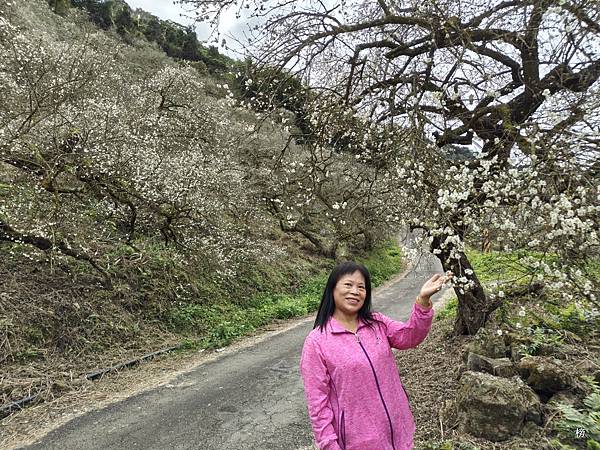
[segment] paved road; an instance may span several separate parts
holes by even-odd
[[[310,446],[312,439],[298,368],[299,358],[303,340],[312,327],[312,320],[304,320],[287,332],[276,335],[255,345],[203,364],[173,380],[171,384],[135,396],[75,419],[52,432],[28,449],[86,450],[91,449],[181,449],[290,450]],[[441,270],[439,265],[428,258],[419,262],[405,277],[374,292],[374,309],[400,320],[407,320],[420,284],[436,270]]]

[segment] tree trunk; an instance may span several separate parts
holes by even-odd
[[[457,316],[454,325],[454,335],[474,335],[479,329],[485,325],[490,313],[489,307],[485,293],[481,285],[477,280],[477,284],[471,289],[462,293],[455,287],[455,292],[458,298]]]
[[[370,251],[374,249],[376,241],[376,238],[374,234],[370,231],[365,229],[364,231],[363,229],[363,234],[365,239],[364,250],[366,251]]]
[[[465,277],[471,281],[472,286],[469,290],[463,289],[458,287],[454,289],[458,299],[458,303],[457,314],[454,326],[454,335],[474,335],[480,328],[484,326],[490,314],[497,305],[492,305],[487,298],[481,284],[474,271],[469,276],[464,271],[468,269],[473,270],[471,265],[467,257],[464,253],[460,252],[460,259],[448,259],[450,251],[446,248],[438,256],[445,271],[451,270],[456,277]],[[446,237],[435,237],[430,248],[434,249],[439,249],[439,244]]]
[[[297,222],[293,227],[286,225],[284,221],[280,219],[280,229],[285,232],[295,232],[301,234],[315,246],[319,255],[335,260],[337,256],[338,242],[334,241],[329,245],[324,238],[320,237],[315,233],[310,231]]]

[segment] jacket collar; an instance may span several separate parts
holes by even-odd
[[[332,316],[331,316],[328,321],[327,326],[328,330],[332,333],[336,334],[337,333],[349,333],[353,334],[352,332],[346,329]],[[358,319],[358,324],[357,331],[361,328],[366,325],[360,317]]]

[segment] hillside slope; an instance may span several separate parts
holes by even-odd
[[[0,404],[5,404],[39,392],[38,400],[49,400],[74,387],[86,373],[169,346],[216,348],[273,320],[306,313],[317,305],[324,274],[338,257],[367,258],[377,283],[400,269],[399,251],[381,248],[388,230],[382,230],[367,246],[337,241],[335,218],[324,214],[346,189],[343,178],[322,180],[321,203],[306,205],[311,221],[292,228],[282,219],[287,192],[287,174],[277,172],[274,161],[299,161],[312,156],[290,141],[288,130],[238,104],[225,82],[205,75],[185,61],[175,61],[144,39],[101,30],[76,8],[57,16],[43,0],[3,4],[0,8],[0,279],[3,288],[0,297]],[[282,157],[282,147],[290,152]]]

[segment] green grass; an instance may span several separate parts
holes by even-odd
[[[511,252],[497,252],[483,253],[476,250],[468,250],[466,254],[476,274],[483,286],[495,283],[505,286],[501,289],[510,291],[510,287],[526,284],[533,280],[542,270],[533,266],[530,262],[539,261],[552,265],[558,261],[556,256],[523,250]],[[549,314],[544,321],[551,328],[568,330],[585,336],[596,323],[585,319],[581,310],[577,308],[573,302],[563,302],[558,296],[554,302],[549,302],[543,306]],[[581,269],[588,279],[600,280],[600,260],[592,259]],[[444,309],[436,313],[436,320],[456,317],[457,301],[455,296],[448,303]],[[503,316],[509,316],[512,306],[504,305],[499,309]],[[519,321],[524,325],[535,325],[538,321],[534,320],[530,323],[523,319]],[[529,301],[525,297],[520,299],[521,303]],[[547,295],[556,296],[554,292],[546,292]]]
[[[455,318],[457,313],[458,304],[458,300],[456,296],[455,296],[449,300],[443,309],[438,312],[436,312],[435,317],[436,320],[442,320],[450,318]]]
[[[466,254],[475,272],[482,283],[491,282],[506,282],[527,283],[533,276],[540,272],[526,263],[523,259],[528,258],[549,263],[556,261],[556,257],[554,256],[522,250],[511,252],[495,252],[484,253],[474,250],[468,250]]]
[[[288,319],[314,312],[318,307],[330,270],[326,269],[307,279],[293,292],[284,293],[260,291],[247,300],[215,303],[207,305],[193,304],[184,304],[170,311],[169,320],[171,327],[180,332],[191,332],[197,336],[185,341],[185,346],[192,348],[212,348],[226,346],[236,339],[252,332],[258,328],[278,319]],[[372,276],[372,287],[377,287],[397,273],[403,268],[401,254],[398,247],[390,243],[374,250],[363,258],[356,258],[368,268]],[[270,287],[264,282],[263,289]],[[259,276],[254,282],[261,281]],[[258,276],[255,272],[252,276]]]
[[[427,441],[420,445],[415,447],[416,450],[481,450],[480,447],[474,446],[468,443],[460,442],[456,442],[452,440],[448,440],[440,441],[434,440],[436,441]]]
[[[238,267],[235,277],[216,277],[213,269],[201,260],[185,258],[174,249],[147,238],[134,241],[133,246],[124,245],[114,246],[100,261],[111,275],[111,286],[95,287],[101,278],[86,263],[57,257],[55,263],[62,265],[51,273],[41,272],[32,278],[33,268],[19,246],[8,246],[0,250],[5,265],[26,274],[10,289],[36,293],[34,307],[23,298],[9,315],[0,317],[0,332],[7,330],[11,337],[11,361],[26,364],[33,362],[40,363],[56,353],[68,358],[84,354],[87,358],[102,357],[117,348],[139,353],[160,346],[164,337],[181,342],[182,349],[221,347],[272,322],[310,314],[316,310],[334,261],[298,250],[294,245],[288,245],[286,256],[267,261],[254,259]],[[387,244],[355,259],[364,263],[372,274],[373,288],[403,269],[399,248]],[[59,297],[53,295],[54,289],[44,289],[39,286],[65,286],[71,287]],[[61,336],[59,348],[56,337]]]
[[[402,255],[400,249],[394,244],[388,241],[387,245],[377,248],[364,258],[359,258],[358,261],[365,265],[369,270],[373,287],[377,287],[390,278],[401,271],[403,267]]]
[[[531,258],[548,262],[552,262],[555,258],[545,255],[528,251],[500,252],[495,251],[493,252],[485,253],[471,249],[465,252],[478,278],[483,285],[494,283],[508,284],[515,285],[528,283],[539,271],[523,263],[523,258]],[[458,302],[457,298],[453,297],[449,301],[444,309],[436,313],[436,320],[440,320],[456,317]]]
[[[542,297],[525,293],[515,296],[511,287],[530,282],[539,275],[543,274],[542,269],[535,267],[532,262],[538,261],[555,266],[558,262],[557,256],[524,251],[483,253],[470,250],[467,254],[475,272],[483,284],[500,283],[507,296],[506,302],[498,308],[497,318],[509,325],[526,329],[535,334],[539,329],[540,337],[535,339],[531,350],[535,353],[535,341],[553,344],[544,332],[548,329],[556,331],[569,331],[583,338],[592,337],[600,325],[600,317],[590,315],[592,307],[582,296],[569,301],[560,296],[564,291],[548,287],[544,289]],[[600,278],[600,260],[591,258],[581,269],[581,278],[596,281]],[[437,317],[449,317],[455,314],[456,308],[452,303]]]

